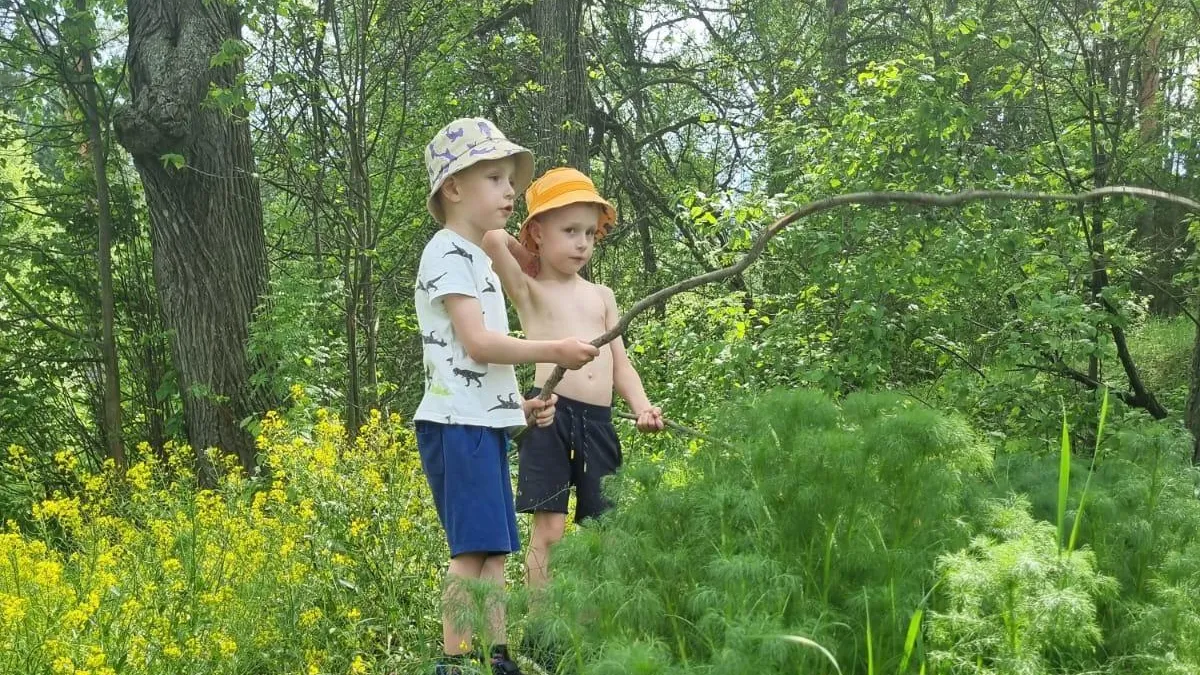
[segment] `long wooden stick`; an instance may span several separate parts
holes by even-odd
[[[723,446],[732,450],[732,446],[724,441],[711,437],[695,429],[664,418],[663,422],[666,427],[674,431],[706,441],[710,443]],[[638,417],[630,413],[622,411],[617,411],[613,414],[620,418],[636,422]]]
[[[788,226],[803,218],[824,211],[851,204],[874,205],[894,203],[941,207],[950,207],[983,200],[1059,202],[1077,203],[1097,200],[1109,196],[1129,196],[1149,200],[1163,201],[1181,205],[1193,211],[1200,212],[1200,203],[1188,198],[1157,190],[1127,186],[1109,186],[1077,194],[1064,194],[993,190],[982,190],[945,194],[913,192],[862,192],[835,196],[809,203],[780,218],[760,233],[749,250],[735,264],[692,277],[653,293],[634,304],[611,329],[591,341],[592,346],[601,347],[624,333],[634,318],[643,312],[675,295],[709,283],[716,282],[741,273],[765,251],[768,241]],[[567,371],[562,367],[557,365],[541,388],[540,399],[547,400]]]

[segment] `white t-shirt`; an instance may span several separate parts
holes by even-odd
[[[443,229],[432,237],[423,250],[416,280],[415,305],[423,347],[425,393],[413,419],[449,424],[459,424],[499,428],[519,428],[525,425],[514,367],[510,365],[480,363],[472,360],[456,334],[442,298],[451,293],[477,298],[482,309],[485,328],[506,335],[509,331],[507,312],[499,278],[491,269],[491,260],[481,248],[451,230]]]

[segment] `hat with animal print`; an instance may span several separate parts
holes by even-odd
[[[527,149],[508,140],[504,134],[490,121],[482,118],[461,118],[451,122],[439,131],[428,144],[425,151],[425,160],[430,186],[430,191],[427,200],[427,209],[439,224],[445,224],[445,213],[442,203],[436,196],[446,178],[455,174],[480,161],[515,157],[516,165],[514,190],[519,195],[531,182],[534,162],[532,153]]]

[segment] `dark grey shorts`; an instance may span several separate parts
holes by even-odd
[[[612,506],[601,492],[601,479],[615,473],[622,463],[622,452],[612,418],[612,408],[585,403],[559,395],[553,424],[547,427],[531,427],[520,438],[516,509],[520,513],[543,512],[567,513],[570,487],[576,488],[576,522],[597,516]],[[528,397],[537,396],[536,388]]]

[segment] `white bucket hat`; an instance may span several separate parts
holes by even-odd
[[[439,224],[445,224],[445,214],[441,202],[435,197],[446,178],[459,172],[480,161],[501,159],[515,155],[516,165],[514,192],[521,194],[531,183],[534,162],[532,153],[527,149],[510,141],[493,123],[483,118],[460,118],[451,122],[441,129],[426,146],[425,160],[430,186],[430,191],[427,200],[427,209]]]

